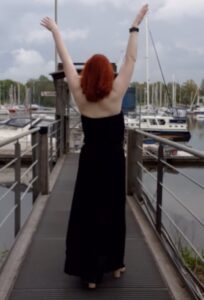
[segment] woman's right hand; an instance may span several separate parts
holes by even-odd
[[[142,22],[144,17],[148,11],[148,4],[144,4],[146,5],[143,5],[136,17],[134,21],[133,26],[137,27],[138,26],[139,26],[141,22]]]
[[[53,31],[58,28],[58,27],[55,21],[49,17],[45,17],[41,20],[40,24],[44,27],[50,31]]]

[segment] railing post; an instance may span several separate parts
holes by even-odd
[[[59,156],[60,158],[61,152],[61,141],[60,143],[61,139],[61,129],[60,120],[59,116],[56,116],[56,120],[59,121],[55,124],[56,128],[56,136],[55,134],[56,142],[56,157],[58,161]]]
[[[163,144],[160,143],[159,146],[158,153],[158,157],[157,174],[157,195],[156,212],[156,228],[160,235],[161,233],[162,213],[162,208],[161,210],[162,204],[162,200],[163,186],[162,188],[163,180],[163,164],[161,160],[162,160],[164,156],[163,151]]]
[[[17,139],[17,141],[15,144],[15,156],[17,160],[16,159],[15,166],[15,180],[16,184],[15,189],[15,205],[17,206],[15,210],[15,229],[14,227],[15,237],[16,237],[20,229],[21,225],[21,186],[21,156],[20,158],[21,149],[19,141]]]
[[[63,142],[64,136],[64,123],[63,116],[61,116],[60,123],[59,122],[60,134],[60,151],[59,156],[61,157],[64,151],[64,140]]]
[[[53,165],[53,151],[54,153],[53,148],[53,131],[55,130],[54,125],[53,125],[48,128],[50,128],[49,137],[48,135],[49,145],[48,153],[49,167],[50,171],[52,171]]]
[[[138,162],[142,163],[142,149],[143,139],[142,135],[133,130],[128,130],[128,136],[127,157],[127,194],[130,195],[136,195],[136,196],[140,201],[142,197],[142,192],[141,185],[139,181],[142,181],[142,173],[141,168],[138,164]]]
[[[39,156],[40,174],[40,189],[42,194],[48,194],[49,192],[49,170],[48,151],[48,127],[41,127],[39,132],[40,134],[40,139]]]
[[[143,137],[140,133],[136,132],[135,133],[135,155],[134,159],[135,167],[135,187],[134,192],[138,200],[141,201],[142,199],[142,189],[141,185],[142,179],[142,170],[140,164],[139,166],[139,162],[141,165],[143,162],[143,149],[142,151],[143,143]]]
[[[34,132],[31,137],[32,141],[32,147],[34,147],[32,150],[32,163],[37,162],[34,166],[32,170],[33,178],[38,178],[34,181],[33,186],[33,203],[34,203],[36,199],[39,194],[39,132]]]
[[[128,195],[132,195],[133,193],[132,188],[133,176],[132,163],[134,150],[134,134],[133,130],[128,130],[127,141],[127,162],[126,164],[127,168],[127,172],[126,170],[127,176],[126,175],[127,180],[127,184],[126,182],[127,188],[127,193]]]
[[[63,153],[66,154],[69,150],[69,118],[68,116],[64,116],[64,142]]]

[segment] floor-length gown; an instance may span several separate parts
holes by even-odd
[[[77,176],[71,210],[68,225],[66,244],[66,257],[64,270],[66,274],[78,276],[88,282],[100,282],[105,272],[113,271],[124,266],[125,236],[125,159],[123,146],[124,136],[124,117],[122,112],[112,116],[96,118],[81,115],[82,126],[84,134],[84,143],[81,150]]]

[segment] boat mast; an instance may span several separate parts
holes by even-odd
[[[175,76],[173,73],[172,80],[172,105],[175,109],[176,105],[176,85],[175,80]]]
[[[147,107],[149,107],[149,80],[150,82],[149,77],[149,25],[148,18],[148,14],[147,12],[145,19],[145,23],[146,27],[145,25],[146,31],[145,29],[146,35],[146,87],[147,103]]]

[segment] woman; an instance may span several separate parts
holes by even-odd
[[[66,258],[64,271],[68,274],[78,276],[87,282],[89,288],[95,288],[97,283],[101,282],[104,272],[113,272],[114,278],[119,278],[121,273],[125,271],[124,260],[125,238],[125,160],[123,147],[124,133],[124,118],[121,110],[123,97],[129,85],[133,72],[136,59],[138,28],[148,9],[148,5],[144,5],[133,22],[131,27],[124,61],[116,78],[115,78],[112,66],[106,57],[100,54],[93,55],[86,63],[80,77],[77,72],[70,56],[62,40],[57,24],[51,19],[47,17],[41,20],[41,25],[51,31],[60,57],[62,61],[69,88],[73,95],[80,112],[84,136],[84,144],[81,150],[78,170],[67,233],[66,246]]]

